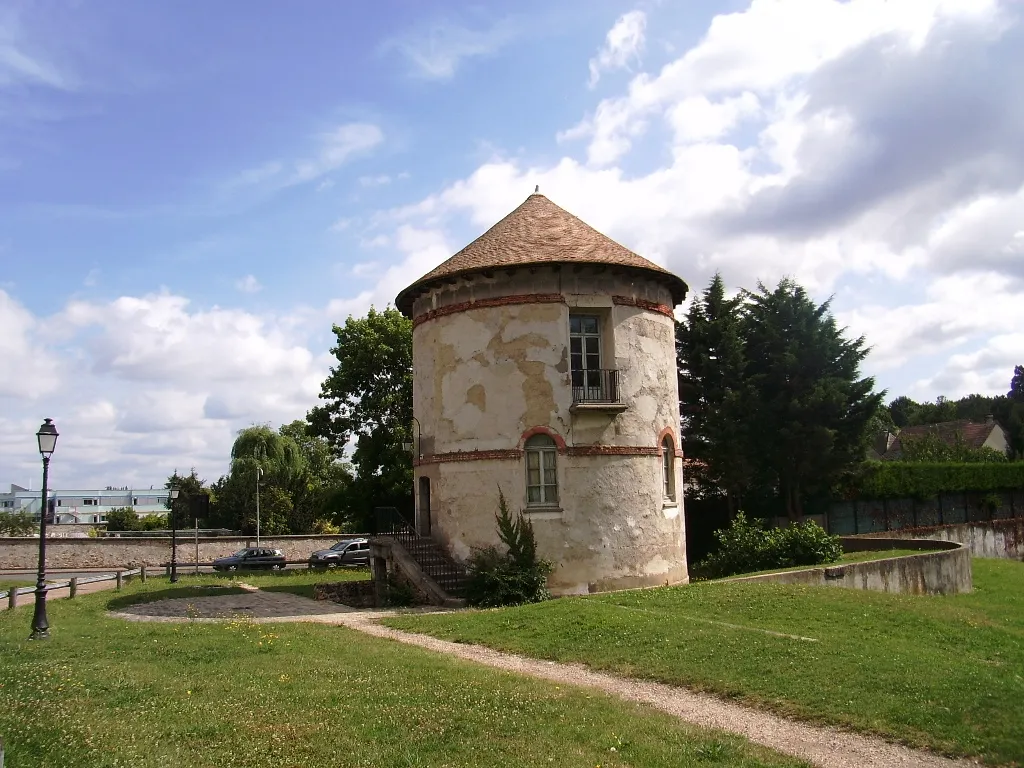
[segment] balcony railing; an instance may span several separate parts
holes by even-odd
[[[573,404],[616,404],[620,402],[618,380],[618,371],[614,369],[590,369],[573,371],[571,375],[572,385]]]

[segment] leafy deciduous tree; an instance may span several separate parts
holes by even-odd
[[[325,438],[339,456],[349,441],[356,442],[351,461],[357,471],[349,493],[355,515],[361,515],[361,522],[368,525],[370,512],[375,505],[411,507],[412,485],[411,459],[400,445],[411,437],[412,411],[412,322],[390,306],[381,313],[372,308],[364,319],[347,318],[344,326],[333,326],[338,343],[331,351],[338,361],[323,384],[320,397],[325,404],[313,408],[308,415],[312,433]]]

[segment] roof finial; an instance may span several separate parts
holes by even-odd
[[[539,194],[539,184],[535,186],[535,190],[534,194]]]

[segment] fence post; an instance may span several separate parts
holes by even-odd
[[[170,579],[171,569],[169,565],[168,565],[166,566],[165,567],[165,576]]]
[[[147,572],[146,565],[140,565],[140,578],[142,583],[145,583],[147,580]]]
[[[17,607],[17,587],[10,587],[8,594],[8,609],[12,610]]]
[[[123,572],[120,570],[118,570],[115,577],[116,581],[116,590],[119,591],[121,590],[123,583]]]
[[[71,577],[69,585],[69,599],[73,599],[76,597],[78,588],[78,577]]]

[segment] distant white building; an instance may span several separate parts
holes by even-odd
[[[166,516],[168,492],[164,487],[150,487],[149,489],[107,488],[102,490],[94,489],[50,490],[48,495],[54,514],[54,524],[91,524],[104,523],[109,510],[124,507],[132,507],[140,518],[150,515]],[[9,493],[0,493],[0,511],[24,511],[38,519],[41,506],[41,491],[27,489],[15,484],[11,484]]]

